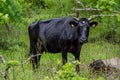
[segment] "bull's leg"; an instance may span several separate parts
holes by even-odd
[[[35,46],[34,42],[31,42],[30,45],[30,51],[29,55],[30,57],[30,61],[32,64],[32,68],[35,69],[35,59],[34,55],[36,52],[35,48],[34,44]]]
[[[80,44],[73,53],[74,56],[76,61],[80,61],[80,54],[82,46],[82,44]],[[76,71],[79,72],[80,71],[79,64],[77,64],[76,67]]]
[[[76,49],[78,50],[74,50],[76,51],[72,53],[75,58],[76,61],[80,61],[80,50],[82,49]],[[76,67],[76,71],[79,72],[80,71],[79,66],[79,64],[77,64]],[[80,48],[81,48],[81,47],[80,46]]]
[[[35,47],[36,51],[35,60],[36,65],[36,69],[38,69],[40,65],[40,59],[44,50],[43,45],[42,47],[42,43],[39,38],[38,41],[36,43]]]
[[[67,61],[67,52],[62,52],[62,60],[63,66]]]
[[[39,55],[32,55],[31,61],[32,63],[33,70],[35,70],[35,72],[37,68],[38,69],[40,65],[40,61],[41,55],[37,54]]]
[[[41,55],[36,55],[38,56],[34,57],[35,61],[35,69],[38,69],[40,65],[40,59]]]
[[[80,53],[74,55],[76,61],[80,61],[79,57],[80,55]],[[79,64],[77,64],[76,66],[76,70],[78,73],[80,69],[79,68]]]
[[[31,42],[30,45],[30,54],[29,54],[31,58],[30,57],[30,62],[31,60],[33,70],[36,70],[39,66],[40,59],[41,55],[39,55],[37,50],[36,47],[36,43],[35,42]]]

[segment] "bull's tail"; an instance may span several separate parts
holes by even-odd
[[[42,55],[38,55],[38,51],[39,53],[38,48],[38,44],[37,46],[38,40],[38,35],[35,34],[38,34],[38,30],[37,32],[38,28],[39,28],[37,23],[35,23],[31,24],[28,28],[29,37],[30,43],[30,52],[29,50],[30,61],[32,64],[34,70],[39,67],[40,56]]]

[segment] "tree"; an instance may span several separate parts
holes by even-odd
[[[9,33],[10,30],[8,24],[9,19],[11,21],[16,21],[20,20],[22,12],[22,5],[21,7],[20,2],[23,2],[19,0],[0,0],[0,6],[1,4],[0,9],[0,25],[5,25],[5,26]]]

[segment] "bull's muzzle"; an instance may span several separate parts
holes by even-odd
[[[86,38],[80,38],[79,41],[81,43],[87,43],[88,41],[88,39]]]

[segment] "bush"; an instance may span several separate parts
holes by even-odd
[[[14,0],[4,0],[0,1],[0,3],[1,7],[0,5],[0,12],[1,10],[0,14],[1,13],[4,15],[8,15],[8,16],[10,19],[11,20],[15,21],[20,19],[21,17],[22,11],[22,7],[19,1],[17,0],[18,1]]]

